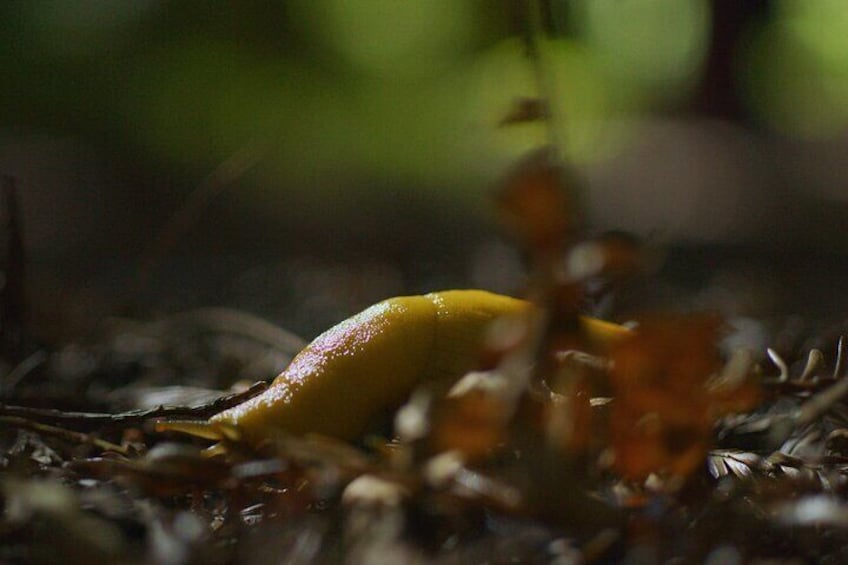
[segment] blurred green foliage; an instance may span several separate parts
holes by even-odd
[[[775,16],[755,33],[752,41],[744,55],[745,66],[743,76],[747,81],[750,106],[766,124],[789,135],[816,138],[828,137],[844,131],[848,122],[848,10],[842,0],[781,0],[776,3]]]
[[[517,97],[539,95],[538,77],[516,33],[523,24],[507,2],[479,0],[307,0],[212,3],[195,0],[81,0],[65,2],[29,0],[1,4],[0,55],[5,87],[0,90],[0,123],[7,128],[29,128],[81,135],[96,144],[190,170],[207,170],[248,143],[261,142],[270,149],[261,166],[262,179],[293,184],[323,173],[393,176],[421,185],[463,187],[491,179],[518,155],[547,139],[542,125],[530,124],[499,130],[497,124]],[[575,162],[605,157],[627,139],[626,118],[680,107],[699,83],[710,46],[711,14],[709,0],[551,0],[557,38],[541,43],[540,53],[558,136]],[[739,68],[753,112],[766,124],[793,134],[820,135],[843,129],[848,117],[848,16],[840,0],[782,0],[765,28],[750,31],[751,42],[740,50]]]

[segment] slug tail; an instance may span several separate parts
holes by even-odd
[[[155,429],[158,432],[176,432],[185,434],[200,438],[212,440],[223,440],[225,434],[221,431],[220,427],[204,420],[166,420],[156,422]]]

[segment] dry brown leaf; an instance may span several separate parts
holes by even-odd
[[[717,345],[721,332],[721,321],[715,317],[704,315],[655,318],[644,321],[637,332],[614,348],[612,355],[611,381],[616,397],[612,412],[610,426],[616,469],[626,478],[642,480],[655,471],[684,476],[691,474],[704,460],[712,443],[712,432],[716,418],[735,409],[751,409],[760,398],[754,385],[745,382],[737,390],[739,397],[724,390],[712,391],[707,385],[708,379],[720,369],[722,362]]]
[[[575,206],[570,197],[564,167],[556,161],[549,149],[545,148],[530,155],[519,163],[497,196],[496,200],[501,221],[506,228],[528,249],[539,252],[549,252],[559,249],[568,236],[575,230]]]

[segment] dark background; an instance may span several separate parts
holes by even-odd
[[[0,172],[16,176],[22,201],[32,322],[43,334],[70,335],[87,329],[104,315],[130,311],[147,315],[206,305],[229,305],[257,313],[308,337],[350,312],[385,296],[457,286],[479,286],[507,292],[520,287],[523,272],[513,249],[499,237],[490,215],[490,193],[515,160],[548,139],[544,124],[496,127],[515,99],[540,93],[533,67],[524,56],[520,35],[533,25],[523,2],[468,0],[325,0],[220,2],[149,0],[121,2],[91,1],[11,1],[0,4]],[[551,99],[554,132],[581,183],[590,230],[626,229],[648,238],[666,257],[657,279],[649,283],[646,302],[721,309],[730,316],[770,318],[796,313],[816,319],[841,319],[848,312],[845,220],[848,201],[848,13],[839,1],[562,0],[545,3],[542,20],[554,37],[540,45],[544,95]]]

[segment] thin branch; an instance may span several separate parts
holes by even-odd
[[[219,412],[241,403],[263,392],[269,385],[265,382],[258,382],[245,391],[225,396],[197,407],[175,406],[160,406],[152,409],[138,410],[115,414],[82,412],[72,412],[50,409],[44,409],[0,404],[0,417],[13,417],[49,425],[54,424],[85,431],[104,428],[111,429],[138,426],[151,419],[174,418],[206,419]]]
[[[16,428],[25,429],[36,432],[43,435],[55,437],[73,443],[86,445],[87,444],[93,445],[104,451],[110,451],[126,455],[128,452],[126,448],[122,446],[93,436],[89,434],[50,425],[15,416],[10,416],[0,415],[0,423]]]

